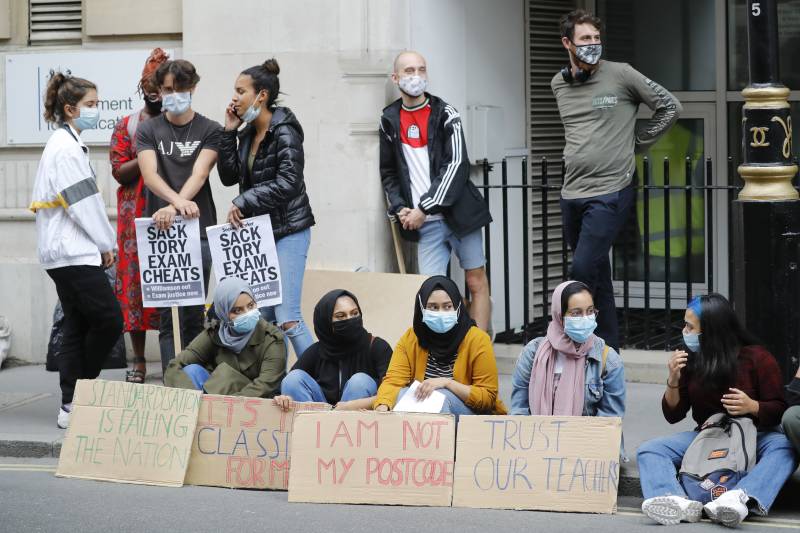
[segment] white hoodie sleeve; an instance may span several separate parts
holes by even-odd
[[[58,170],[54,173],[53,185],[69,216],[78,226],[82,228],[102,253],[115,250],[116,246],[116,233],[109,221],[101,195],[85,154],[80,153],[80,149],[65,149],[57,159]]]

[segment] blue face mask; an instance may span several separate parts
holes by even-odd
[[[450,311],[433,311],[424,309],[422,318],[423,322],[428,328],[437,333],[442,334],[448,332],[455,326],[458,321],[458,313],[456,310]]]
[[[163,96],[162,103],[163,108],[173,114],[179,115],[188,111],[191,105],[191,92],[177,92],[175,93],[170,93]]]
[[[255,120],[259,115],[261,111],[261,105],[256,103],[255,103],[251,106],[250,106],[240,118],[241,118],[243,122],[249,123]]]
[[[683,333],[683,339],[685,344],[690,351],[695,352],[700,352],[700,334],[698,333],[686,334],[688,333]]]
[[[99,120],[99,109],[95,107],[81,107],[79,117],[74,119],[74,127],[81,131],[92,129],[96,127]]]
[[[593,313],[592,315],[577,317],[564,317],[564,328],[565,332],[569,338],[578,343],[584,343],[589,338],[596,328],[596,317]]]
[[[237,317],[232,321],[231,326],[234,332],[241,334],[249,333],[255,328],[261,317],[259,309],[254,309]]]

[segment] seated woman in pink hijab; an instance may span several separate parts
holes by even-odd
[[[568,280],[557,287],[552,296],[551,317],[546,336],[534,339],[525,346],[517,362],[512,379],[511,415],[547,415],[623,417],[625,410],[625,383],[623,361],[617,352],[594,334],[597,313],[591,291],[584,283]]]

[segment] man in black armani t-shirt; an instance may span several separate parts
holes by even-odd
[[[161,91],[163,106],[166,112],[155,118],[142,122],[137,131],[136,144],[140,169],[145,183],[146,215],[152,216],[158,228],[167,229],[178,214],[186,218],[200,218],[202,256],[205,288],[208,288],[211,260],[205,228],[216,224],[216,212],[208,179],[210,171],[216,163],[219,140],[222,128],[220,124],[197,113],[191,107],[191,98],[199,79],[194,66],[186,60],[172,60],[162,63],[154,75]],[[188,306],[179,309],[182,346],[188,345],[203,329],[204,306]],[[175,355],[173,338],[171,308],[162,308],[160,315],[160,329],[159,338],[163,370]]]

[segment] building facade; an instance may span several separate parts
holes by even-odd
[[[0,314],[8,318],[13,331],[11,356],[34,362],[44,361],[55,300],[54,287],[37,263],[34,219],[27,207],[43,142],[23,144],[9,137],[8,116],[15,114],[14,99],[23,92],[18,80],[7,80],[8,61],[21,55],[111,51],[127,58],[125,51],[147,51],[157,45],[195,63],[201,78],[192,104],[198,112],[221,122],[239,71],[275,56],[281,64],[282,101],[296,113],[305,131],[306,183],[317,223],[313,230],[307,267],[346,270],[398,271],[378,173],[378,121],[382,108],[398,96],[389,79],[393,57],[403,49],[418,49],[428,58],[431,91],[444,97],[467,117],[469,106],[505,109],[499,135],[504,155],[523,156],[526,148],[525,79],[525,10],[523,0],[484,1],[364,0],[245,0],[233,3],[211,0],[143,0],[135,3],[118,0],[91,0],[44,3],[36,0],[0,0],[0,58],[3,62],[0,109],[0,177]],[[116,183],[110,175],[106,142],[90,143],[91,158],[111,216],[116,214]],[[210,177],[220,220],[236,191],[222,187],[215,172]],[[96,79],[102,101],[104,84],[113,86],[115,79]],[[144,61],[124,65],[138,77]],[[26,120],[38,121],[36,110],[29,110]],[[41,91],[32,79],[26,91]],[[129,95],[139,105],[133,83]]]
[[[557,186],[543,198],[541,189],[522,189],[523,166],[529,183],[542,183],[542,158],[546,158],[550,185],[557,184],[564,135],[550,88],[550,79],[568,61],[558,33],[558,17],[577,6],[592,10],[605,20],[604,45],[606,59],[627,62],[674,93],[685,106],[677,126],[647,155],[651,162],[650,185],[664,185],[663,159],[670,160],[670,184],[698,187],[688,198],[691,219],[673,211],[685,196],[671,191],[672,209],[662,190],[651,193],[647,233],[641,206],[631,226],[639,241],[629,249],[625,268],[620,253],[613,253],[618,304],[633,309],[682,309],[686,293],[729,292],[731,267],[729,220],[730,190],[701,190],[702,185],[725,186],[738,184],[735,170],[740,158],[742,89],[747,83],[745,0],[289,0],[242,0],[234,4],[212,0],[86,0],[80,1],[0,0],[0,122],[0,283],[0,312],[13,327],[12,355],[30,361],[44,360],[55,298],[52,284],[37,263],[33,215],[26,209],[43,142],[22,142],[8,135],[39,119],[34,108],[18,119],[23,94],[38,96],[35,80],[9,79],[10,61],[28,55],[111,52],[126,60],[96,80],[102,100],[104,83],[123,95],[113,97],[123,115],[126,94],[139,106],[134,82],[126,93],[117,86],[113,72],[128,71],[137,80],[142,64],[129,58],[159,46],[195,63],[202,78],[195,95],[194,108],[219,122],[239,71],[274,56],[281,64],[282,103],[295,111],[305,131],[306,181],[317,224],[313,230],[308,267],[348,270],[398,271],[378,174],[377,124],[381,109],[398,96],[389,78],[392,59],[402,49],[417,49],[428,58],[431,90],[461,110],[475,180],[487,196],[495,221],[486,234],[491,267],[494,331],[518,331],[528,323],[546,318],[548,292],[561,280],[570,257],[562,252]],[[800,55],[793,53],[800,41],[800,0],[778,0],[782,81],[790,88],[793,114],[800,105]],[[111,217],[116,216],[115,183],[110,174],[106,143],[101,139],[91,144],[92,158]],[[210,177],[220,219],[236,191],[222,187],[215,173]],[[649,236],[649,262],[644,273],[646,249],[641,245],[643,233]],[[501,160],[506,160],[505,183],[512,187],[503,189]],[[697,238],[682,241],[685,228]],[[481,159],[489,162],[485,178]],[[659,222],[671,217],[671,227]]]

